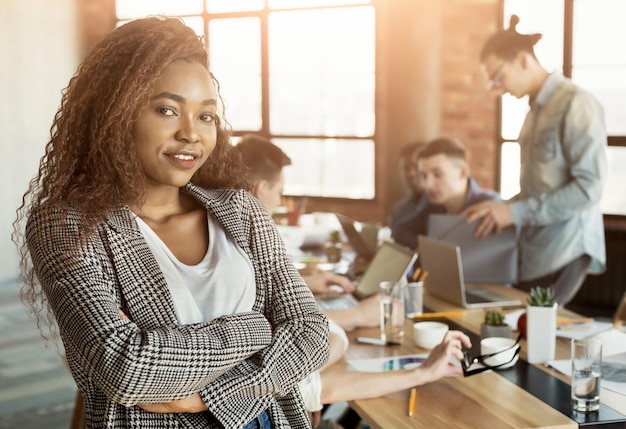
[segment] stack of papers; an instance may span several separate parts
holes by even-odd
[[[590,318],[575,318],[557,317],[557,328],[556,335],[559,337],[573,339],[580,339],[595,335],[604,331],[609,331],[612,327],[612,323],[596,321]]]

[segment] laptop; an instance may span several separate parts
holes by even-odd
[[[428,221],[428,237],[456,244],[461,250],[463,257],[463,272],[464,280],[468,283],[480,283],[513,284],[517,283],[518,269],[518,243],[519,229],[515,226],[506,227],[498,234],[490,234],[482,239],[474,236],[480,218],[471,223],[467,223],[467,218],[461,215],[431,214]]]
[[[392,242],[385,241],[376,252],[364,273],[356,282],[356,289],[353,294],[343,295],[336,297],[328,298],[316,297],[318,304],[322,310],[332,310],[349,308],[355,305],[359,300],[373,295],[379,292],[379,283],[383,281],[399,281],[406,278],[408,272],[411,268],[417,258],[417,254],[413,250]]]
[[[371,261],[376,253],[376,248],[371,246],[366,240],[362,233],[356,229],[354,220],[346,216],[336,213],[336,217],[340,224],[351,246],[355,252],[357,257],[365,261]]]
[[[482,288],[476,284],[465,284],[462,263],[461,250],[459,246],[451,243],[420,235],[418,239],[419,256],[422,269],[429,274],[425,283],[429,294],[440,298],[464,308],[477,308],[494,307],[517,306],[523,304],[518,300],[512,299]]]

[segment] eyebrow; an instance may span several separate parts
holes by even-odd
[[[172,93],[166,92],[162,92],[152,97],[152,101],[153,100],[161,98],[167,98],[175,101],[181,103],[186,103],[186,99],[183,97],[179,95]],[[217,104],[216,99],[206,99],[201,102],[202,105],[215,105]]]

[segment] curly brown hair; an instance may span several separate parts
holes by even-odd
[[[24,222],[34,213],[49,205],[72,209],[82,214],[81,233],[86,236],[114,209],[124,205],[128,201],[141,201],[144,197],[146,178],[138,160],[131,132],[141,110],[146,104],[161,73],[167,66],[178,60],[198,62],[208,69],[208,52],[201,38],[177,18],[150,17],[132,21],[112,31],[86,58],[63,92],[60,106],[53,120],[50,139],[47,144],[36,175],[31,181],[18,209],[12,238],[18,247],[21,259],[22,300],[33,310],[40,328],[42,310],[47,308],[45,297],[37,283],[30,261],[23,231]],[[249,188],[249,181],[239,155],[231,145],[229,133],[225,128],[228,123],[223,116],[224,106],[222,101],[220,108],[222,116],[218,122],[216,146],[208,160],[193,176],[191,182],[203,188]],[[211,73],[219,97],[219,84]],[[46,317],[51,327],[52,316],[49,312]]]

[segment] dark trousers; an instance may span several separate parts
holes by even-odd
[[[575,259],[557,271],[543,277],[527,281],[519,282],[516,287],[525,291],[529,292],[531,288],[538,287],[552,287],[555,295],[555,299],[559,306],[563,307],[572,300],[582,285],[586,277],[589,266],[591,262],[591,257],[585,254]]]

